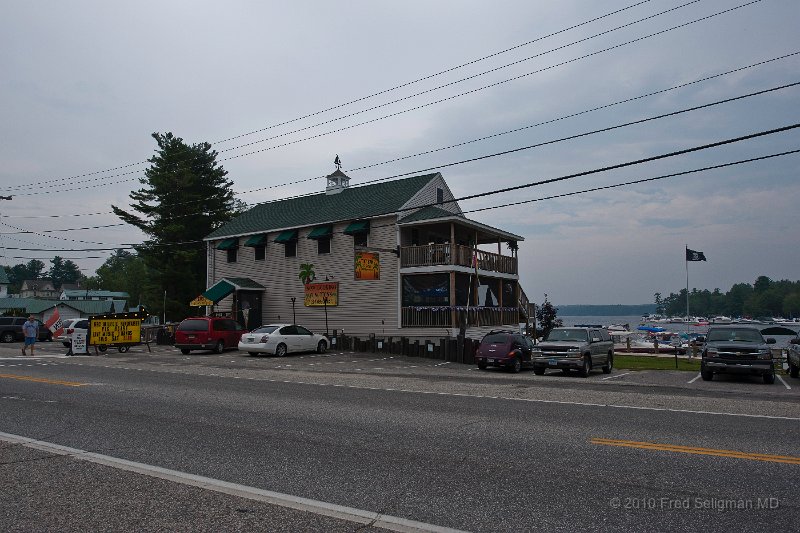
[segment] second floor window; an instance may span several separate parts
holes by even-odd
[[[317,239],[318,249],[318,254],[329,254],[331,251],[331,239],[330,238],[326,239]]]
[[[254,246],[254,258],[256,261],[260,261],[265,260],[265,254],[266,246],[264,245]]]
[[[368,233],[360,233],[353,235],[354,246],[359,247],[368,247]]]
[[[297,242],[295,241],[290,241],[292,242],[287,242],[284,244],[285,250],[285,257],[296,257],[297,253]]]
[[[238,248],[232,248],[227,250],[226,249],[227,255],[227,262],[229,263],[233,263],[237,262],[238,252]]]

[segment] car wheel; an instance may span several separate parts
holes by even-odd
[[[103,353],[107,351],[108,347],[107,345],[98,345],[97,349],[98,349],[99,352]]]
[[[285,356],[287,352],[287,347],[285,344],[281,343],[276,347],[275,356],[281,357]]]
[[[793,378],[798,378],[799,375],[800,377],[800,367],[796,366],[797,365],[790,364],[789,371],[790,376]]]
[[[712,381],[713,377],[713,373],[712,371],[704,370],[701,369],[701,377],[703,381]]]
[[[519,357],[515,357],[514,360],[509,368],[510,372],[515,373],[521,372],[520,371],[522,366],[521,361]]]
[[[606,374],[610,374],[613,368],[613,353],[609,353],[608,356],[608,360],[606,364],[602,368],[603,373]]]
[[[545,369],[543,368],[535,367],[534,370],[533,369],[535,375],[544,375],[545,373]]]
[[[478,370],[486,370],[487,368],[487,364],[485,362],[481,362],[477,363]]]
[[[189,354],[191,350],[183,348],[183,349],[180,350],[182,354],[187,355]]]
[[[327,347],[327,343],[323,340],[322,340],[318,343],[317,348],[317,353],[321,354],[326,352]]]
[[[11,332],[4,332],[0,338],[0,340],[4,343],[10,343],[14,341],[15,339],[15,335]]]
[[[125,353],[129,351],[130,350],[130,346],[119,346],[118,348],[118,352],[121,353]]]
[[[580,370],[580,376],[583,377],[588,377],[591,369],[591,363],[590,358],[589,356],[585,356],[583,361],[583,365]]]
[[[217,354],[221,354],[223,352],[224,348],[224,342],[221,340],[216,343],[216,344],[213,350],[213,352]]]
[[[763,374],[763,380],[765,384],[774,384],[775,380],[775,376],[774,371],[773,373]]]

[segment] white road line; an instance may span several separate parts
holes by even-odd
[[[627,375],[631,374],[631,372],[627,372],[627,373],[618,374],[613,376],[610,376],[606,377],[600,379],[602,380],[608,380],[618,378]]]
[[[791,390],[791,386],[788,385],[781,376],[776,374],[777,377],[785,387],[787,390]]]
[[[696,376],[691,380],[687,382],[687,383],[691,384],[695,382],[695,381],[701,377],[701,374],[699,374]]]
[[[438,367],[443,366],[451,363],[449,362],[442,362],[444,363],[435,364],[434,366]]]
[[[113,457],[1,432],[0,439],[56,454],[70,456],[76,459],[120,469],[170,481],[258,501],[357,523],[400,532],[421,532],[462,533],[457,530],[383,514],[262,489],[233,483]]]

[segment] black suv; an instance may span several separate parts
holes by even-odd
[[[762,375],[764,383],[771,384],[775,382],[775,372],[772,352],[770,346],[776,342],[774,338],[764,338],[758,328],[750,326],[743,326],[711,326],[707,334],[702,349],[701,372],[702,379],[706,381],[712,380],[715,373],[731,373],[757,375]]]
[[[22,326],[28,319],[24,317],[0,317],[0,342],[7,343],[24,340],[24,335],[22,330]],[[52,341],[52,333],[46,328],[42,322],[39,322],[39,327],[38,340],[43,341]]]
[[[481,341],[475,355],[475,361],[479,369],[483,370],[490,366],[502,367],[512,372],[519,372],[522,367],[528,367],[532,366],[531,356],[532,352],[532,342],[521,334],[510,331],[490,331]]]

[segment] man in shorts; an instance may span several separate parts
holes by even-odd
[[[34,348],[38,335],[39,324],[33,315],[30,315],[27,321],[22,326],[23,333],[25,338],[22,350],[23,355],[27,355],[26,348],[30,347],[31,356],[34,356]]]

